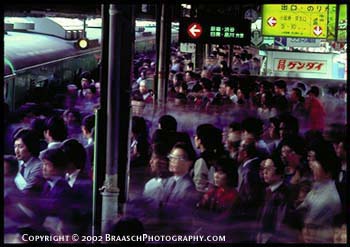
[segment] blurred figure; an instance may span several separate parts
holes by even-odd
[[[306,99],[305,103],[305,107],[308,113],[309,119],[309,129],[314,130],[318,130],[323,131],[325,127],[325,121],[326,113],[323,105],[319,99],[318,98],[320,93],[320,89],[316,86],[312,86],[310,90],[309,90],[307,94],[308,96]]]
[[[171,173],[169,171],[169,162],[167,156],[167,151],[164,146],[160,143],[154,143],[152,146],[152,153],[149,164],[151,173],[154,177],[145,184],[143,192],[143,196],[147,198],[151,198],[157,200],[158,200],[163,193],[164,186],[166,178],[170,177]]]
[[[337,157],[333,149],[329,144],[322,142],[311,148],[315,152],[315,156],[313,160],[308,162],[313,174],[314,183],[311,190],[307,195],[304,201],[298,206],[297,210],[305,212],[303,218],[304,226],[302,232],[304,242],[309,243],[328,243],[333,242],[333,235],[332,224],[335,216],[341,212],[341,203],[339,195],[335,185],[334,179],[336,172]]]

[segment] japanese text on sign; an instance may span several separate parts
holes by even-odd
[[[210,26],[210,37],[216,37],[233,38],[244,38],[244,33],[242,33],[236,32],[234,27],[230,26],[220,27],[222,26]]]
[[[290,72],[288,71],[308,72],[321,73],[325,73],[327,72],[326,68],[327,62],[325,61],[320,61],[300,60],[280,59],[275,59],[274,64],[274,70],[277,71]]]
[[[262,25],[262,32],[264,36],[298,37],[313,38],[327,38],[328,9],[328,4],[263,4]]]

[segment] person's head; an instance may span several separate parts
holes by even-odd
[[[43,118],[37,117],[33,119],[30,124],[30,129],[31,129],[36,132],[39,138],[40,139],[44,139],[45,122],[45,119]]]
[[[217,161],[217,164],[213,167],[215,168],[214,177],[214,182],[216,186],[226,188],[226,187],[230,187],[232,188],[237,186],[238,180],[238,176],[237,169],[235,169],[235,164],[234,160],[226,158],[222,158]]]
[[[310,90],[307,92],[307,95],[310,97],[316,97],[317,99],[318,95],[319,97],[320,91],[319,87],[315,86],[311,86]]]
[[[69,139],[65,141],[61,144],[61,148],[65,154],[67,158],[68,163],[70,171],[74,171],[76,169],[84,170],[86,159],[86,151],[84,147],[80,142],[75,139]]]
[[[18,161],[15,156],[11,155],[4,155],[4,176],[7,177],[14,177],[18,171]]]
[[[86,89],[89,88],[90,84],[90,80],[86,78],[83,77],[81,80],[81,85],[82,89]]]
[[[286,114],[279,117],[280,121],[279,130],[280,134],[280,138],[285,138],[289,136],[294,136],[299,134],[299,122],[297,118],[289,114]]]
[[[169,162],[169,171],[173,173],[173,174],[177,176],[181,176],[187,174],[193,162],[194,157],[191,157],[191,153],[192,153],[189,145],[185,143],[176,143],[173,147],[171,151],[168,156]]]
[[[257,152],[255,142],[253,138],[244,138],[240,143],[238,150],[238,154],[237,161],[240,163],[242,163],[247,160],[256,156]]]
[[[65,110],[63,114],[63,118],[66,124],[69,125],[75,124],[79,124],[81,120],[81,115],[79,111],[75,109],[70,108],[66,110]]]
[[[177,131],[177,122],[175,118],[173,116],[169,115],[165,115],[161,116],[158,122],[159,124],[159,129],[162,129],[168,131]]]
[[[295,103],[301,100],[302,96],[302,92],[301,89],[297,88],[293,88],[290,96],[290,100],[294,103]]]
[[[68,163],[66,155],[61,148],[51,148],[53,149],[48,149],[44,151],[40,154],[40,159],[42,160],[43,166],[42,168],[43,176],[46,180],[49,180],[55,177],[62,177],[65,175],[67,168]]]
[[[88,138],[91,138],[93,133],[93,131],[95,124],[95,116],[94,114],[90,114],[90,115],[85,116],[82,121],[81,127],[83,135]]]
[[[281,158],[283,162],[289,166],[293,167],[297,167],[301,162],[302,157],[304,157],[306,152],[305,147],[305,143],[304,139],[298,136],[288,136],[290,137],[284,139],[281,143]]]
[[[202,124],[197,127],[196,132],[194,139],[196,147],[202,150],[203,151],[205,150],[212,151],[218,148],[222,145],[222,135],[221,131],[211,124]]]
[[[259,140],[261,135],[263,132],[263,124],[262,120],[259,119],[254,117],[249,117],[242,121],[242,128],[243,132],[242,133],[244,138],[245,135],[249,135],[253,136],[256,140]]]
[[[276,95],[281,95],[285,93],[286,89],[286,82],[283,80],[278,80],[274,82],[274,90]]]
[[[152,152],[151,157],[149,162],[150,168],[151,173],[157,177],[159,177],[163,178],[169,176],[169,161],[167,157],[167,153],[168,149],[167,148],[164,144],[160,143],[153,143],[151,149],[152,147]]]
[[[269,133],[269,137],[273,139],[279,139],[280,135],[279,131],[280,121],[277,117],[273,117],[269,119],[269,126],[268,131]]]
[[[179,82],[183,82],[184,80],[184,78],[183,73],[179,72],[178,72],[174,75],[173,79],[173,83],[175,84]]]
[[[87,89],[86,87],[86,91],[85,98],[88,100],[93,100],[95,98],[96,94],[96,89],[95,85],[90,85]]]
[[[148,133],[146,121],[143,117],[135,116],[133,116],[132,119],[132,134],[134,137],[143,136],[147,137]]]
[[[55,141],[62,141],[66,139],[67,135],[67,129],[65,124],[63,118],[62,118],[58,116],[54,116],[47,119],[45,125],[46,125],[45,128],[44,134],[45,138],[49,143]]]
[[[148,91],[147,85],[145,80],[141,80],[139,84],[139,90],[141,94],[146,94]]]
[[[40,149],[40,145],[39,138],[35,131],[34,131],[30,129],[21,129],[15,134],[14,139],[14,149],[16,157],[18,160],[22,160],[26,162],[32,157],[37,157],[39,154]]]
[[[320,181],[335,178],[340,165],[339,159],[337,158],[336,153],[332,145],[329,142],[324,141],[316,143],[308,148],[309,154],[312,150],[314,157],[309,160],[309,166],[312,172],[315,181]]]
[[[226,92],[225,90],[226,95],[230,96],[234,94],[235,89],[235,85],[233,80],[229,80],[225,82],[225,86]]]
[[[337,155],[340,160],[345,161],[347,160],[347,151],[349,150],[348,143],[346,140],[344,140],[340,141],[335,147],[335,150]]]
[[[187,70],[189,71],[193,71],[194,69],[194,63],[193,62],[189,62],[187,65]]]
[[[282,180],[284,171],[284,167],[283,163],[279,157],[277,156],[273,156],[265,160],[263,167],[263,178],[265,183],[270,184],[268,185],[274,184]]]

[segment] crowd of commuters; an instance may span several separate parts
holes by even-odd
[[[283,242],[343,242],[346,235],[345,216],[349,209],[346,199],[348,141],[343,133],[331,136],[327,131],[325,107],[320,99],[320,88],[299,83],[290,88],[285,80],[267,81],[252,80],[239,75],[258,74],[259,60],[250,56],[245,50],[235,54],[231,69],[225,60],[225,54],[220,48],[209,57],[202,71],[196,71],[192,62],[173,48],[168,89],[169,102],[208,112],[213,109],[225,112],[235,109],[250,109],[252,116],[231,120],[226,126],[206,122],[196,125],[194,134],[188,130],[179,131],[177,118],[169,114],[159,117],[157,129],[151,133],[148,121],[144,116],[133,116],[130,140],[130,169],[149,166],[152,177],[144,186],[139,198],[131,201],[129,213],[140,219],[144,217],[157,217],[161,226],[176,234],[195,233],[202,219],[214,225],[224,225],[228,229],[238,223],[248,225],[247,229],[236,236],[235,241],[264,243]],[[6,118],[4,169],[5,183],[5,233],[30,231],[36,233],[67,234],[72,233],[89,234],[91,230],[94,117],[93,110],[99,103],[99,83],[94,81],[88,73],[81,76],[81,85],[69,84],[60,110],[28,103],[19,108],[17,119]],[[154,81],[155,63],[152,54],[135,59],[132,99],[146,103],[154,102]],[[207,234],[213,233],[213,226],[200,228]],[[136,219],[137,228],[140,222]]]

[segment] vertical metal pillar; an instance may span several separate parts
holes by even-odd
[[[157,99],[157,103],[161,108],[165,107],[166,103],[167,89],[168,80],[169,66],[170,55],[171,33],[171,19],[170,12],[171,14],[170,7],[172,6],[167,6],[163,2],[160,7],[161,11],[160,23],[157,23],[157,25],[160,25],[160,40],[159,45],[158,62],[157,67],[158,65],[158,78]]]
[[[105,4],[101,6],[102,26],[102,35],[100,69],[100,76],[99,80],[101,85],[100,100],[100,108],[96,111],[95,116],[94,156],[93,175],[93,186],[92,223],[92,234],[97,236],[101,234],[101,224],[102,202],[102,198],[99,189],[103,184],[105,176],[106,152],[106,133],[107,125],[106,127],[107,117],[107,101],[108,69],[108,54],[109,32],[109,6]]]
[[[125,196],[126,169],[128,161],[128,135],[130,115],[130,91],[131,85],[130,80],[132,49],[132,45],[134,34],[134,28],[132,25],[132,9],[131,5],[117,5],[111,4],[109,9],[110,21],[108,79],[107,123],[107,152],[106,175],[104,185],[105,189],[102,193],[102,215],[101,230],[102,234],[106,233],[109,229],[111,225],[117,221],[118,213],[118,202],[119,190],[121,192],[121,196]],[[124,181],[117,181],[119,177]],[[121,190],[117,187],[123,187]]]

